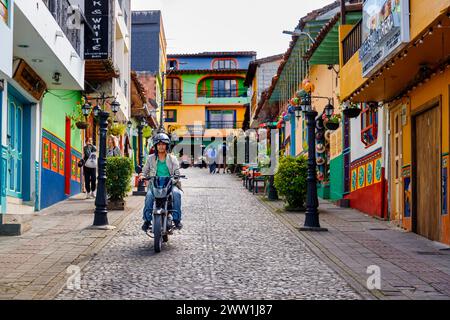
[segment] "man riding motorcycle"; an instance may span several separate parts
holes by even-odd
[[[158,133],[153,139],[154,144],[156,151],[155,153],[149,156],[142,171],[139,175],[139,179],[141,180],[149,176],[157,176],[166,177],[175,175],[176,176],[180,176],[179,167],[179,163],[176,157],[169,153],[170,139],[166,133]],[[181,209],[181,195],[182,195],[180,179],[175,179],[176,183],[173,189],[173,220],[176,229],[182,229],[181,218],[182,214]],[[143,212],[143,217],[144,223],[141,227],[145,232],[151,228],[152,220],[152,213],[154,205],[154,196],[149,187],[145,200],[145,204]]]

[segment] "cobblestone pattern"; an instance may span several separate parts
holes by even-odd
[[[275,217],[254,196],[242,189],[242,184],[232,175],[209,175],[206,170],[188,169],[183,172],[190,178],[183,181],[184,191],[183,202],[184,228],[171,237],[168,243],[164,245],[161,253],[154,253],[152,242],[141,230],[141,212],[136,212],[127,224],[81,272],[81,290],[64,289],[56,299],[357,299],[361,297],[329,267],[312,253],[300,239]]]
[[[389,222],[378,220],[352,209],[339,208],[322,200],[320,204],[320,223],[322,227],[329,228],[329,232],[319,233],[300,233],[328,256],[335,260],[337,259],[349,275],[365,287],[367,279],[367,268],[372,265],[380,266],[381,275],[381,288],[376,296],[382,299],[450,299],[450,253],[447,246],[429,240],[411,232],[406,232]],[[276,211],[294,226],[298,227],[304,224],[304,214],[284,212],[282,201],[276,202],[266,202]]]

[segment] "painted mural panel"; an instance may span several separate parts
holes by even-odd
[[[42,152],[42,164],[43,168],[48,169],[50,169],[50,141],[47,139],[43,139]]]
[[[59,174],[63,175],[64,177],[64,173],[65,157],[65,153],[63,148],[59,147],[59,169],[58,167]]]
[[[351,192],[353,192],[357,190],[357,169],[353,169],[352,171],[351,178]]]
[[[51,143],[51,170],[55,172],[58,172],[58,146],[55,144]]]
[[[366,164],[366,185],[369,186],[373,184],[374,182],[374,167],[373,162],[370,162]]]
[[[366,186],[365,171],[365,166],[360,166],[358,169],[358,189],[361,189],[365,187]]]
[[[375,160],[375,168],[374,182],[377,183],[381,182],[382,180],[382,160],[383,159],[379,158]]]

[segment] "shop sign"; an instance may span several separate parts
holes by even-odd
[[[109,0],[86,0],[85,7],[86,19],[92,30],[92,31],[87,30],[85,33],[85,59],[105,59],[109,58],[109,27],[110,21]]]
[[[362,39],[362,45],[359,51],[359,59],[362,63],[363,67],[363,77],[370,77],[382,64],[400,51],[410,40],[409,0],[365,0],[363,4]]]

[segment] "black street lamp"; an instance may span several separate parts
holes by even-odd
[[[144,117],[142,117],[137,126],[138,132],[138,147],[139,153],[138,164],[141,170],[136,170],[139,172],[142,170],[143,166],[144,159],[143,150],[143,129],[146,125],[147,124]],[[133,195],[138,196],[145,196],[147,192],[146,193],[145,182],[143,181],[139,181],[138,184],[137,191],[133,191]]]
[[[270,176],[269,174],[269,179],[267,189],[267,196],[269,201],[275,201],[279,199],[277,191],[274,185],[274,176],[272,173]],[[277,129],[276,124],[276,122],[271,122],[273,123],[269,123],[268,127],[270,130],[269,129],[269,133],[272,139],[271,132],[271,131]],[[271,149],[271,155],[270,154],[271,162],[272,167],[273,165],[272,161],[276,160],[273,158],[272,154],[273,155],[277,154],[273,152],[277,152],[272,148]],[[271,138],[271,145],[272,146],[273,146],[273,142]]]
[[[95,206],[93,228],[107,230],[115,229],[115,227],[109,225],[107,215],[107,201],[106,178],[106,164],[107,134],[109,113],[105,111],[97,104],[93,109],[94,114],[99,120],[100,131],[99,136],[100,141],[98,162],[97,193],[96,191]],[[112,109],[115,115],[119,110],[120,106],[115,97],[109,97],[102,93],[102,94],[98,99],[102,100],[102,105],[105,105],[105,101],[108,99],[115,99],[111,105]]]
[[[307,121],[308,139],[308,161],[307,184],[307,190],[306,211],[304,227],[299,228],[302,231],[329,231],[325,228],[321,228],[319,221],[317,186],[316,159],[315,140],[316,119],[318,112],[312,109],[310,93],[305,98],[301,108],[303,109]]]
[[[107,210],[107,202],[106,179],[106,143],[108,123],[109,113],[104,111],[99,111],[100,133],[100,153],[98,159],[98,170],[99,168],[97,190],[95,202],[94,221],[93,225],[97,227],[106,227],[107,229],[111,229],[108,225]]]

